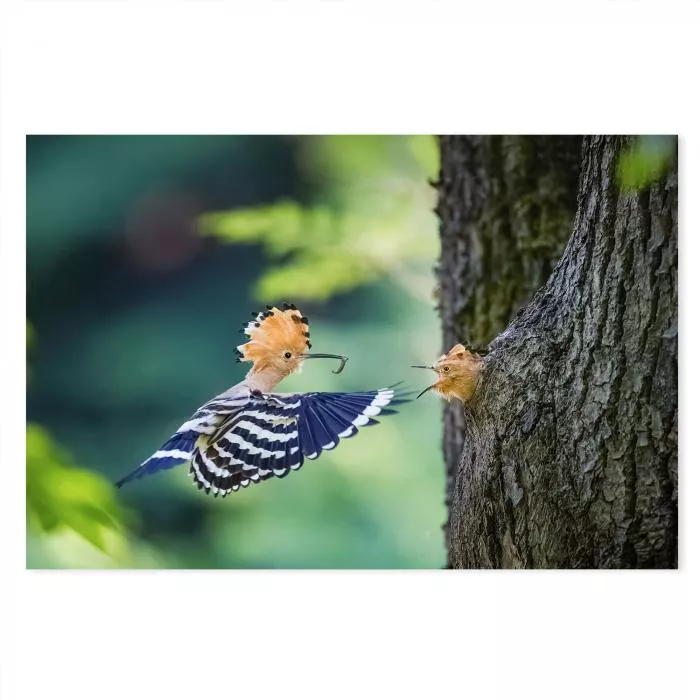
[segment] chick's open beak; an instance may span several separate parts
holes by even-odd
[[[431,385],[419,393],[416,399],[419,398],[427,392],[434,388],[435,385]],[[413,368],[428,369],[433,371],[437,373],[437,370],[432,366],[410,366]]]
[[[429,385],[431,386],[425,387],[427,388],[420,392],[416,398],[417,399],[419,398],[426,393],[431,390],[434,389],[434,385]]]

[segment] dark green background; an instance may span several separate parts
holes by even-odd
[[[411,404],[285,479],[253,486],[222,501],[194,490],[183,466],[114,491],[109,484],[139,463],[203,402],[241,379],[246,367],[235,363],[232,347],[240,342],[239,325],[265,303],[292,301],[310,318],[314,350],[350,355],[345,373],[333,376],[331,363],[309,362],[279,390],[360,390],[405,380],[419,390],[430,380],[408,365],[432,361],[439,350],[439,333],[431,291],[438,236],[427,181],[436,167],[435,145],[431,137],[34,137],[27,140],[28,320],[33,331],[28,358],[28,567],[321,567],[439,567],[443,565],[443,467],[440,448],[440,403],[431,395]],[[202,235],[201,214],[223,211],[262,217],[257,234],[244,218],[239,234]],[[74,484],[68,471],[76,466],[98,475]],[[296,212],[278,214],[279,202],[293,203]],[[338,261],[353,274],[341,282]],[[33,425],[46,429],[37,439]]]

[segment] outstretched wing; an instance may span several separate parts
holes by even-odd
[[[115,486],[120,487],[129,482],[160,471],[171,468],[191,460],[200,437],[214,434],[223,421],[231,414],[235,414],[247,401],[247,395],[234,397],[219,396],[213,399],[198,409],[196,413],[187,421],[153,454],[136,469],[117,482]]]
[[[198,488],[203,489],[208,493],[224,496],[231,492],[274,476],[281,477],[301,466],[302,460],[297,429],[299,401],[299,395],[293,395],[282,398],[274,395],[252,394],[244,407],[224,420],[212,435],[200,438],[197,442],[189,472]]]
[[[316,459],[322,451],[335,448],[342,438],[353,437],[361,427],[378,423],[374,417],[381,413],[395,413],[386,406],[405,402],[405,397],[396,395],[394,388],[352,393],[318,392],[303,394],[252,394],[246,405],[223,421],[212,435],[198,438],[189,473],[199,488],[215,495],[225,495],[238,489],[274,477],[281,478],[301,468],[305,458]]]
[[[395,413],[385,407],[391,403],[395,405],[405,401],[395,396],[394,388],[385,388],[373,391],[352,393],[318,392],[300,395],[301,403],[299,420],[300,426],[300,439],[304,456],[309,459],[316,459],[323,450],[332,450],[339,444],[340,439],[354,436],[360,427],[379,423],[374,417],[382,413]]]

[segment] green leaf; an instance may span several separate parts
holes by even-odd
[[[259,299],[278,299],[293,291],[296,298],[324,300],[338,293],[355,288],[359,285],[377,279],[379,275],[378,271],[373,269],[361,259],[349,255],[321,256],[308,255],[310,256],[298,259],[292,264],[271,269],[262,276],[256,287],[256,294]]]
[[[408,137],[408,145],[414,157],[426,174],[428,178],[432,180],[436,178],[439,172],[439,154],[437,146],[436,137],[423,135]]]
[[[116,496],[116,491],[110,482],[97,474],[73,465],[70,458],[42,427],[30,423],[27,427],[27,518],[29,529],[38,533],[69,528],[106,553],[106,534],[110,532],[122,534],[125,514]]]
[[[621,189],[628,191],[637,191],[645,188],[662,177],[666,172],[673,158],[676,148],[676,137],[664,136],[644,136],[639,138],[625,151],[621,154],[618,165],[618,181]]]
[[[201,235],[214,236],[227,243],[261,245],[274,264],[263,272],[255,287],[256,297],[263,302],[293,295],[295,299],[326,300],[334,295],[387,277],[413,294],[420,295],[431,274],[429,266],[438,254],[437,220],[432,213],[435,195],[427,180],[438,172],[437,142],[430,136],[390,137],[382,136],[331,136],[304,140],[305,164],[327,183],[325,203],[307,206],[288,200],[258,207],[204,214],[198,222]],[[416,263],[421,265],[422,273],[416,273]]]

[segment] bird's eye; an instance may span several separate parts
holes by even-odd
[[[288,351],[284,353],[284,357],[287,359],[290,359],[292,355],[292,353]]]
[[[450,370],[449,366],[445,366],[444,368],[443,366],[443,372],[445,373],[449,373],[449,368]]]

